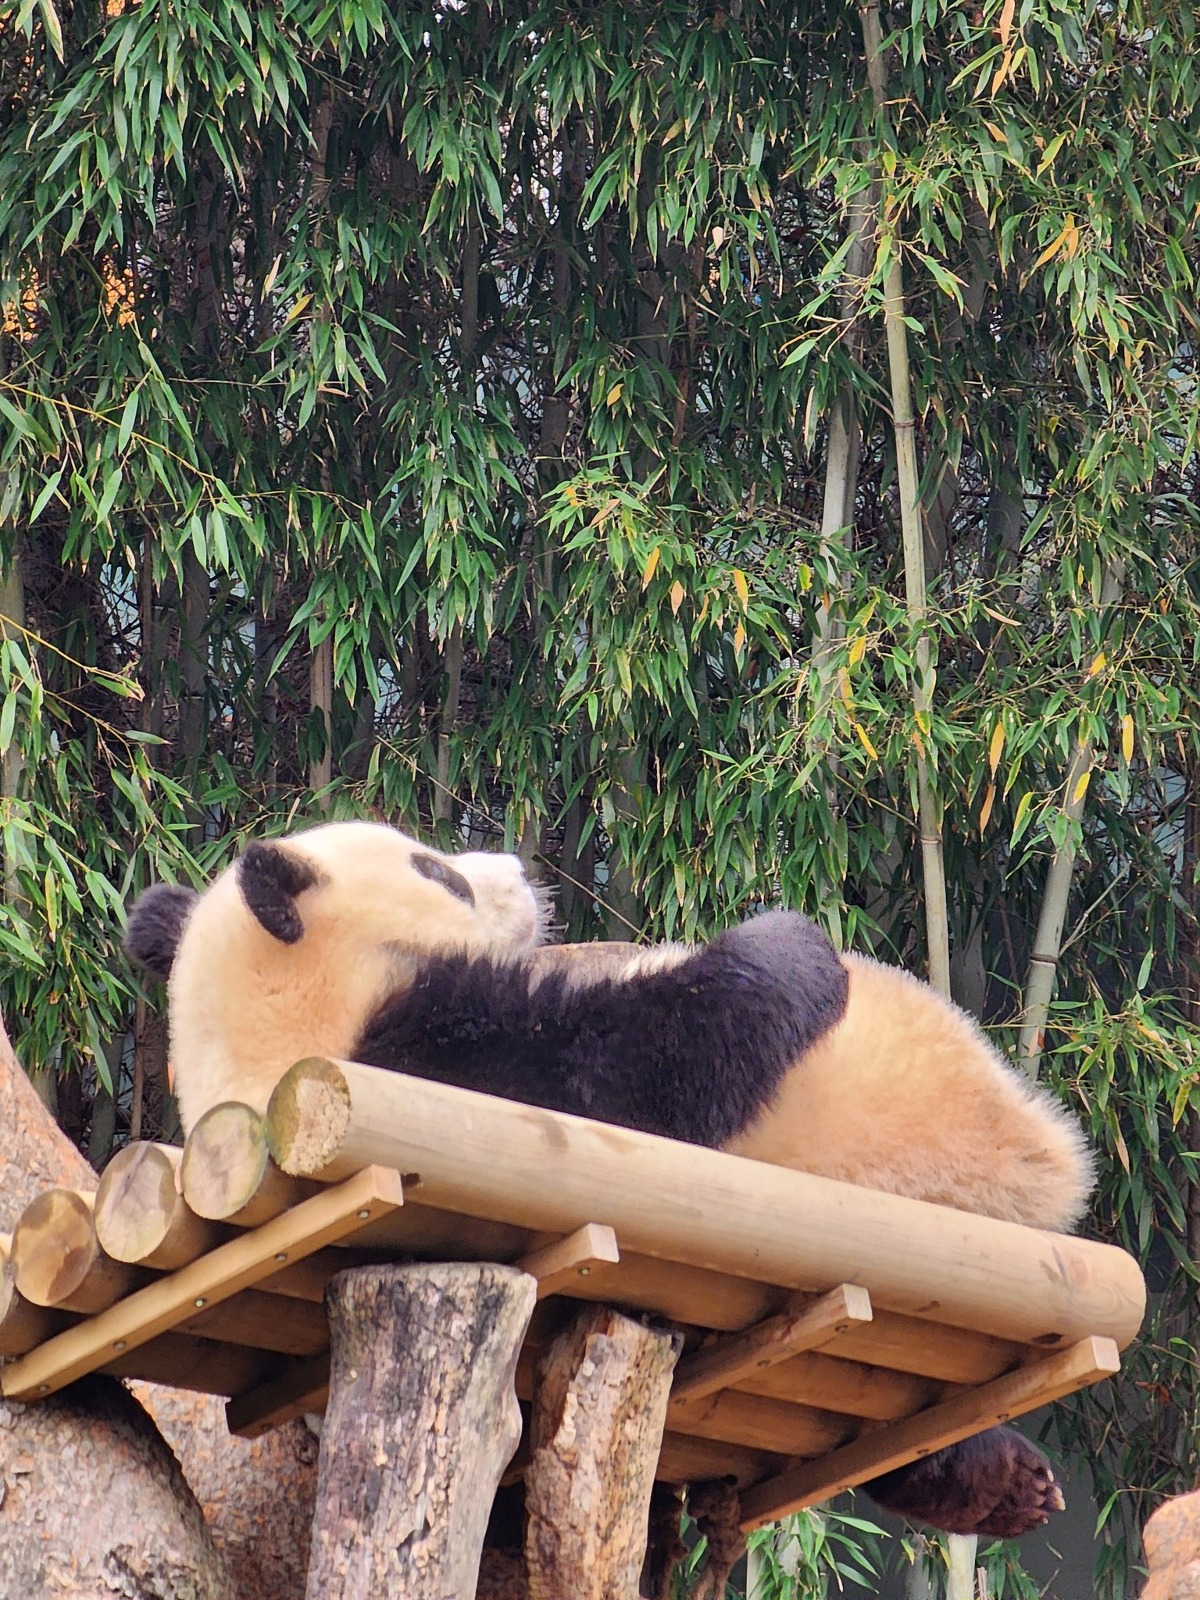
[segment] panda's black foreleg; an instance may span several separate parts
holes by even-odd
[[[1064,1501],[1049,1461],[1037,1447],[1014,1428],[1001,1425],[861,1485],[870,1496],[887,1509],[946,1532],[1001,1538],[1018,1537],[1045,1523],[1054,1512],[1064,1509]]]

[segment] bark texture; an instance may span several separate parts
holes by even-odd
[[[476,1593],[484,1535],[499,1478],[520,1441],[521,1421],[514,1386],[517,1357],[536,1299],[536,1281],[515,1269],[482,1263],[359,1267],[335,1276],[326,1292],[332,1351],[330,1395],[322,1431],[317,1502],[307,1592],[310,1600],[468,1600]]]
[[[297,1600],[303,1594],[316,1471],[316,1443],[300,1421],[252,1442],[229,1436],[221,1399],[144,1384],[131,1385],[133,1399],[112,1383],[98,1379],[35,1407],[3,1402],[0,1417],[0,1595],[36,1600],[155,1596],[155,1600],[206,1600],[210,1596],[253,1596],[255,1600]],[[57,1185],[92,1188],[96,1175],[51,1119],[13,1054],[0,1022],[0,1230],[10,1230],[35,1194]],[[155,1562],[140,1573],[132,1552]]]
[[[680,1348],[679,1338],[671,1332],[651,1329],[605,1306],[592,1306],[583,1311],[547,1350],[539,1365],[532,1422],[531,1460],[526,1471],[526,1556],[530,1600],[636,1600],[647,1544],[649,1509],[673,1372]]]

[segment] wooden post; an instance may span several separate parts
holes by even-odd
[[[536,1300],[536,1280],[514,1269],[484,1263],[356,1267],[333,1278],[326,1295],[332,1350],[330,1393],[320,1448],[317,1501],[306,1595],[312,1600],[469,1600],[475,1592],[483,1540],[496,1486],[520,1439],[521,1423],[514,1384],[518,1353]]]
[[[636,1600],[646,1550],[650,1502],[672,1377],[681,1345],[680,1335],[650,1328],[605,1306],[588,1306],[550,1346],[539,1365],[532,1422],[532,1454],[525,1476],[527,1523],[525,1543],[530,1600]]]

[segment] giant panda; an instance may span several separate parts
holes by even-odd
[[[168,982],[173,1081],[185,1132],[213,1105],[234,1098],[263,1110],[277,1081],[296,1059],[314,1053],[350,1058],[919,1198],[1056,1230],[1075,1222],[1092,1183],[1089,1158],[1078,1130],[1055,1103],[1008,1068],[967,1016],[905,973],[836,951],[818,928],[795,913],[766,912],[700,946],[546,945],[546,909],[515,856],[475,853],[445,856],[382,824],[343,821],[274,841],[255,841],[202,895],[179,886],[157,885],[140,896],[127,919],[126,950],[148,972]],[[946,1531],[1013,1537],[1047,1520],[1063,1501],[1046,1458],[1013,1429],[999,1427],[865,1485],[881,1504]]]

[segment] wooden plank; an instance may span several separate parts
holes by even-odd
[[[724,1389],[737,1387],[739,1379],[779,1364],[793,1355],[819,1347],[856,1324],[870,1322],[872,1313],[868,1292],[857,1285],[844,1284],[814,1301],[767,1319],[738,1334],[731,1335],[682,1359],[677,1366],[671,1397],[672,1406]]]
[[[323,1413],[328,1397],[330,1366],[330,1352],[326,1351],[305,1360],[292,1362],[283,1370],[257,1386],[236,1395],[227,1403],[226,1416],[230,1433],[247,1438],[253,1438],[307,1413]]]
[[[846,1443],[863,1425],[860,1421],[815,1408],[728,1390],[670,1406],[667,1419],[673,1433],[745,1446],[788,1456],[820,1456]]]
[[[1114,1340],[1094,1336],[971,1391],[964,1392],[903,1421],[881,1428],[826,1456],[754,1485],[742,1495],[743,1528],[749,1530],[825,1499],[890,1470],[1110,1376],[1119,1371],[1119,1355]]]
[[[909,1415],[942,1398],[946,1386],[933,1380],[835,1358],[823,1353],[808,1353],[793,1357],[783,1364],[740,1378],[736,1390],[797,1403],[811,1405],[867,1420],[890,1421]]]
[[[629,1251],[623,1244],[620,1263],[597,1265],[588,1276],[571,1281],[560,1292],[572,1298],[590,1300],[642,1311],[652,1311],[669,1320],[701,1328],[723,1331],[740,1330],[779,1310],[788,1299],[787,1292],[769,1284]]]
[[[901,1372],[957,1384],[975,1384],[989,1380],[1045,1352],[1035,1352],[1027,1346],[951,1326],[883,1311],[876,1306],[872,1323],[853,1327],[823,1346],[823,1353]]]
[[[319,1193],[253,1231],[237,1237],[170,1276],[154,1282],[99,1315],[60,1334],[4,1369],[0,1376],[5,1396],[18,1399],[38,1398],[56,1390],[127,1350],[179,1325],[200,1310],[259,1282],[277,1267],[351,1234],[376,1217],[403,1204],[400,1176],[384,1168],[369,1167],[341,1185]]]
[[[656,1474],[659,1481],[680,1484],[732,1476],[741,1487],[777,1474],[786,1459],[779,1455],[693,1436],[687,1436],[667,1430],[664,1434]]]
[[[539,1300],[574,1287],[578,1279],[586,1279],[601,1265],[616,1265],[621,1259],[616,1236],[611,1228],[599,1224],[587,1223],[570,1234],[524,1256],[515,1263],[519,1268],[537,1279]]]
[[[231,1298],[211,1306],[178,1324],[179,1331],[194,1334],[217,1341],[290,1356],[310,1356],[328,1347],[328,1327],[323,1307],[303,1300],[286,1301],[257,1289],[245,1289]]]
[[[175,1332],[161,1334],[147,1343],[124,1353],[97,1370],[109,1376],[146,1381],[227,1398],[264,1381],[281,1358],[270,1353]]]
[[[1125,1344],[1137,1333],[1144,1312],[1145,1288],[1137,1262],[1114,1246],[1045,1232],[715,1151],[365,1066],[310,1058],[291,1067],[273,1094],[266,1123],[269,1143],[283,1170],[334,1182],[374,1160],[416,1177],[416,1199],[423,1205],[565,1234],[592,1220],[613,1227],[623,1249],[820,1294],[848,1281],[867,1287],[874,1306],[1050,1349],[1099,1332]]]

